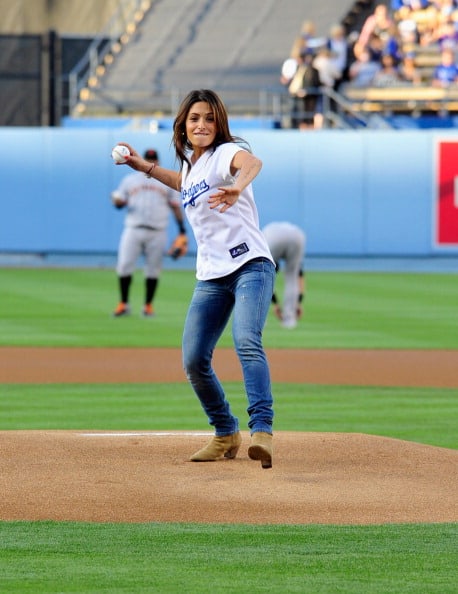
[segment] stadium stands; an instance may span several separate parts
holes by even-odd
[[[352,112],[362,114],[378,113],[384,116],[386,120],[396,127],[445,127],[454,125],[453,114],[458,113],[458,81],[456,65],[447,67],[442,64],[447,48],[454,54],[456,63],[458,51],[458,4],[454,2],[427,2],[420,8],[408,8],[404,6],[398,9],[393,8],[394,2],[385,2],[395,26],[395,32],[384,33],[377,32],[376,37],[382,40],[381,53],[389,51],[402,70],[406,57],[410,58],[410,72],[415,74],[410,77],[401,77],[401,80],[381,86],[376,84],[376,76],[371,84],[359,87],[350,83],[343,88],[342,92]],[[390,51],[383,40],[391,35],[398,49]],[[370,44],[365,44],[375,62],[379,61]],[[437,67],[443,71],[438,74]],[[405,116],[411,116],[410,122]]]
[[[434,124],[433,114],[444,118],[458,114],[458,84],[439,89],[431,82],[441,58],[441,48],[445,42],[458,45],[458,1],[455,12],[443,26],[434,25],[439,2],[430,2],[427,9],[407,16],[393,10],[394,3],[389,0],[322,1],[276,0],[127,0],[111,3],[104,0],[105,12],[109,5],[116,9],[104,28],[95,37],[83,59],[74,67],[75,61],[62,74],[62,90],[55,89],[40,91],[49,105],[56,99],[53,117],[43,118],[47,105],[40,107],[42,124],[59,122],[59,115],[116,117],[120,115],[168,117],[175,113],[180,99],[190,88],[211,87],[220,92],[234,117],[257,117],[286,127],[291,102],[286,86],[279,81],[282,64],[290,54],[306,19],[316,24],[318,38],[328,37],[332,24],[342,23],[352,44],[367,19],[379,4],[387,5],[398,27],[399,48],[402,55],[410,54],[418,76],[412,85],[411,79],[381,88],[374,85],[358,88],[345,84],[338,87],[339,95],[323,90],[328,125],[352,126],[357,119],[364,126],[370,121],[381,122],[380,115],[391,123],[395,116],[414,116],[417,122],[425,115]],[[17,86],[25,85],[26,69],[22,78],[10,70],[17,61],[7,58],[11,53],[11,39],[3,35],[5,79],[18,97]],[[3,120],[17,125],[28,122],[7,115],[19,113],[17,105],[11,104]],[[46,81],[46,71],[37,68],[35,91],[40,94],[39,80]],[[46,43],[42,43],[41,66],[47,65]],[[446,28],[453,24],[452,38],[447,41]],[[416,37],[411,34],[414,20],[417,24]],[[52,14],[59,30],[58,11]],[[34,112],[32,121],[41,120]],[[70,8],[78,2],[68,0]],[[7,21],[13,22],[11,9]],[[89,3],[84,3],[89,15]]]
[[[299,0],[269,0],[255,1],[235,0],[228,2],[213,0],[168,0],[154,2],[129,43],[116,56],[111,65],[88,91],[84,102],[80,102],[79,109],[86,114],[101,114],[154,112],[173,113],[182,94],[191,88],[208,86],[221,92],[229,108],[240,113],[261,113],[266,103],[272,103],[283,91],[279,81],[281,65],[290,52],[293,41],[305,19],[313,19],[320,34],[326,35],[331,25],[342,20],[349,12],[354,3],[340,0],[303,2]]]

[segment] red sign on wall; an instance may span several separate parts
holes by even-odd
[[[436,204],[436,231],[435,236],[437,245],[444,246],[454,246],[458,245],[458,142],[442,141],[438,143],[437,183]]]

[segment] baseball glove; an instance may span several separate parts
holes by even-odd
[[[186,234],[180,233],[175,239],[172,244],[168,252],[174,260],[175,259],[179,258],[187,254],[188,249],[188,240]]]

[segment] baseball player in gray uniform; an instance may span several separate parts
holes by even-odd
[[[120,300],[112,315],[116,317],[130,315],[129,294],[136,263],[140,255],[144,255],[145,262],[144,269],[145,287],[143,315],[149,317],[154,315],[153,301],[157,287],[167,240],[167,227],[171,210],[178,225],[180,242],[178,248],[174,244],[169,252],[175,258],[184,255],[187,250],[187,241],[179,193],[171,190],[153,178],[146,178],[143,173],[135,172],[124,177],[119,186],[111,195],[112,202],[116,208],[127,208],[123,230],[119,244],[116,270],[119,284]],[[145,159],[153,163],[158,163],[160,159],[155,149],[147,149],[144,154]]]
[[[277,296],[274,291],[272,299],[276,316],[280,319],[283,327],[288,328],[295,328],[298,320],[302,314],[302,303],[305,283],[302,269],[302,265],[305,249],[305,235],[301,228],[291,223],[284,221],[268,223],[262,230],[268,244],[278,272],[282,260],[284,265],[284,286],[283,309],[280,305]]]

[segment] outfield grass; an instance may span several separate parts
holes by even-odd
[[[148,347],[180,347],[184,319],[195,281],[193,271],[164,271],[159,286],[156,302],[157,317],[146,320],[140,316],[143,287],[141,272],[136,273],[132,290],[132,305],[134,314],[128,318],[114,319],[110,315],[117,301],[117,282],[114,273],[108,270],[26,269],[1,269],[0,274],[0,299],[2,306],[0,317],[0,345]],[[309,272],[307,276],[308,291],[304,304],[305,318],[292,333],[282,329],[272,314],[268,318],[264,334],[265,346],[275,348],[323,348],[458,349],[458,309],[456,305],[458,290],[458,275],[430,274],[348,273]],[[229,328],[221,339],[220,346],[232,346]],[[282,276],[278,280],[278,291],[282,288]]]
[[[395,594],[457,593],[458,573],[458,524],[359,526],[272,526],[157,524],[134,525],[38,522],[0,522],[0,592],[163,593],[276,592]],[[146,321],[139,316],[142,287],[141,274],[136,275],[132,296],[135,314],[127,319],[114,319],[109,315],[117,300],[115,273],[104,270],[0,269],[0,345],[52,346],[179,347],[184,316],[194,283],[193,271],[165,271],[157,294],[157,317]],[[270,315],[265,332],[265,347],[298,348],[458,348],[458,275],[313,272],[306,275],[309,289],[305,302],[306,316],[296,331],[286,333]],[[456,426],[458,394],[456,390],[411,388],[328,386],[274,384],[277,430],[359,432],[410,440],[450,448],[458,448]],[[0,429],[209,429],[193,394],[185,383],[178,384],[88,385],[2,385],[0,397]],[[236,414],[244,421],[246,404],[240,381],[225,384]],[[220,345],[231,346],[230,333],[226,332]]]

